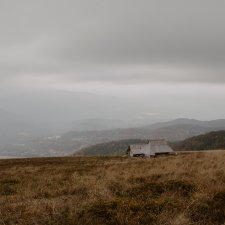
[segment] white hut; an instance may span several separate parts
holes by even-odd
[[[128,147],[127,154],[132,157],[145,157],[143,156],[151,157],[159,155],[162,155],[175,154],[171,147],[167,144],[166,140],[162,139],[157,139],[159,140],[149,140],[147,144],[133,144]]]

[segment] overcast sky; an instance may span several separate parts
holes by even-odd
[[[124,97],[131,95],[138,98],[142,96],[154,98],[163,104],[165,97],[169,95],[173,105],[180,104],[182,98],[189,104],[190,108],[194,108],[195,114],[189,115],[201,118],[202,114],[201,101],[209,102],[209,108],[213,107],[215,110],[208,113],[206,118],[215,118],[225,114],[225,108],[221,102],[225,99],[225,0],[219,0],[119,0],[5,0],[0,0],[0,89],[24,90],[32,88],[59,89],[113,95]]]

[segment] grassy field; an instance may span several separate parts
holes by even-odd
[[[119,157],[79,157],[24,159],[11,159],[0,160],[0,225],[6,225],[73,225],[125,225],[154,224],[161,225],[165,224],[178,225],[204,224],[213,225],[225,224],[225,152],[219,152],[196,153],[182,154],[175,156],[147,159]]]

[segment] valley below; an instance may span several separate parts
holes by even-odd
[[[225,119],[210,121],[203,121],[181,118],[166,122],[156,123],[149,125],[128,128],[100,129],[100,125],[95,124],[95,130],[92,130],[90,125],[85,124],[85,131],[78,130],[74,129],[67,132],[52,135],[51,133],[34,137],[36,136],[28,135],[22,137],[19,142],[15,137],[5,146],[0,148],[0,156],[23,157],[40,157],[63,156],[67,156],[93,145],[116,141],[122,141],[126,144],[124,152],[129,144],[128,140],[136,140],[159,139],[163,138],[170,142],[178,142],[194,136],[207,133],[213,131],[225,130]],[[98,124],[100,121],[104,124],[104,128],[109,124],[109,120],[98,120]],[[0,144],[1,142],[1,133],[0,135]],[[111,120],[110,123],[114,123]]]

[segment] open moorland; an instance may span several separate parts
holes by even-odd
[[[179,154],[175,156],[155,158],[99,157],[76,157],[54,158],[14,159],[0,159],[0,225],[72,225],[136,225],[140,224],[175,225],[214,225],[225,224],[225,151],[209,151],[211,152]]]

